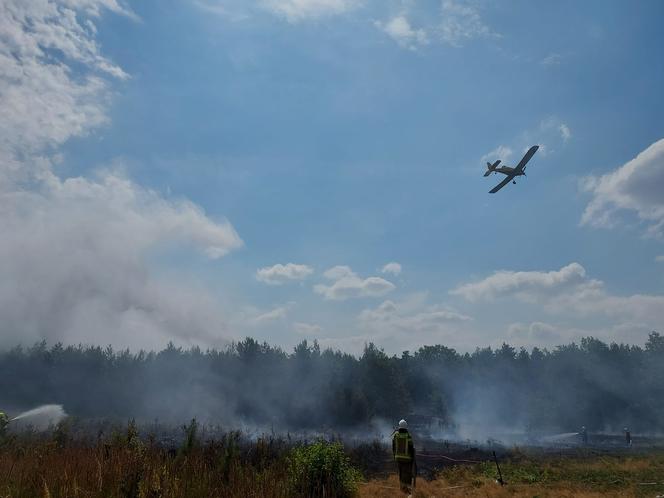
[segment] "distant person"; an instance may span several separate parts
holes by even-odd
[[[5,413],[1,411],[0,412],[0,437],[4,437],[6,433],[6,429],[9,423],[9,419]]]
[[[415,473],[415,454],[413,440],[407,428],[407,423],[404,419],[400,420],[398,429],[392,434],[392,445],[393,455],[398,467],[400,486],[401,490],[409,494],[414,483]]]
[[[579,434],[580,434],[582,441],[584,445],[588,444],[588,435],[587,430],[585,426],[583,426]]]
[[[632,443],[632,439],[630,430],[626,427],[624,429],[626,445],[629,447],[631,447]]]

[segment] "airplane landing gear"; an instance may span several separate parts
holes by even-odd
[[[514,181],[511,182],[514,184],[516,184],[516,182]]]

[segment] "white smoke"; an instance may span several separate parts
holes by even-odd
[[[209,219],[201,208],[186,200],[169,200],[115,172],[107,171],[92,177],[59,178],[52,167],[59,146],[72,137],[86,135],[109,121],[106,113],[112,85],[130,77],[123,70],[101,54],[95,39],[97,18],[108,10],[133,18],[133,14],[113,0],[35,1],[0,0],[0,128],[0,316],[4,317],[0,347],[46,339],[50,342],[111,344],[120,347],[159,348],[170,339],[180,343],[219,345],[225,322],[208,293],[154,277],[148,266],[149,253],[166,245],[192,246],[201,250],[208,258],[216,259],[243,244],[229,221]]]

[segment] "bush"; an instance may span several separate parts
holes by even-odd
[[[194,417],[188,425],[183,425],[182,427],[185,437],[182,445],[180,449],[180,453],[184,455],[190,454],[198,445],[198,441],[197,437],[198,431],[198,423]]]
[[[362,477],[359,471],[352,467],[349,459],[344,452],[342,444],[338,442],[330,443],[321,440],[313,444],[292,449],[289,459],[289,480],[292,495],[316,498],[320,497],[333,498],[343,498],[355,496],[358,484]]]

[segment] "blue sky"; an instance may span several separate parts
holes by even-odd
[[[13,342],[41,338],[154,348],[171,339],[184,344],[218,345],[221,341],[250,335],[289,347],[304,338],[355,352],[372,340],[391,353],[439,342],[464,350],[507,341],[524,346],[550,346],[591,334],[609,340],[643,343],[648,331],[661,328],[664,312],[664,249],[664,119],[661,2],[541,2],[316,0],[250,1],[149,1],[120,4],[112,0],[72,0],[28,7],[7,0],[2,7],[14,13],[15,24],[5,23],[7,33],[37,19],[45,29],[6,42],[3,54],[22,53],[10,63],[50,74],[60,67],[55,104],[40,102],[39,78],[12,80],[9,61],[1,84],[18,92],[2,106],[27,110],[6,114],[6,126],[25,130],[5,144],[6,165],[15,161],[31,177],[6,181],[5,200],[27,190],[35,197],[4,222],[31,228],[40,220],[36,203],[53,216],[50,233],[33,227],[4,250],[16,259],[20,247],[62,247],[52,266],[68,268],[54,276],[51,266],[37,272],[53,282],[36,304],[45,320],[23,330],[19,324]],[[482,177],[487,158],[514,164],[528,146],[542,146],[529,165],[527,177],[490,196],[498,176]],[[68,256],[82,249],[80,240],[125,240],[115,248],[95,243],[86,251],[85,287],[76,282],[56,335],[44,324],[82,265]],[[35,131],[46,118],[57,124],[50,134]],[[36,248],[23,258],[44,259]],[[88,324],[108,323],[98,334]],[[60,40],[46,28],[62,27]],[[35,156],[48,163],[35,169]]]

